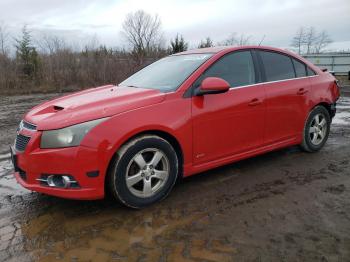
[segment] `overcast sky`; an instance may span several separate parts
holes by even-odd
[[[178,33],[182,34],[192,47],[197,46],[201,39],[210,36],[216,42],[223,40],[234,32],[252,36],[251,41],[256,44],[266,35],[263,44],[281,47],[288,47],[293,36],[300,26],[313,26],[318,30],[326,30],[334,41],[329,49],[350,49],[350,0],[266,0],[218,0],[214,1],[204,0],[85,0],[0,0],[0,22],[5,23],[14,36],[23,25],[27,24],[30,30],[36,34],[50,33],[65,37],[70,42],[84,44],[96,35],[100,43],[110,46],[125,46],[125,42],[120,33],[122,23],[127,13],[142,9],[151,14],[158,14],[161,19],[166,43]]]

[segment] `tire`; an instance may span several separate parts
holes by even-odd
[[[303,140],[301,146],[302,149],[307,152],[317,152],[323,147],[327,140],[329,135],[330,129],[331,119],[328,111],[325,107],[321,106],[316,106],[310,113],[305,124],[303,134]]]
[[[165,198],[169,193],[175,184],[178,174],[178,159],[175,151],[169,142],[162,138],[154,135],[143,135],[127,143],[121,147],[116,156],[108,173],[107,181],[110,192],[116,200],[129,207],[138,209],[148,206]]]

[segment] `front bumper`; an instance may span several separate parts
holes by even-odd
[[[15,172],[15,177],[18,183],[25,188],[29,190],[39,192],[45,194],[63,198],[71,199],[84,200],[91,200],[100,199],[104,197],[104,192],[101,193],[97,188],[91,188],[69,189],[65,189],[46,187],[42,186],[38,184],[30,184],[23,180],[19,173],[20,172]]]
[[[15,168],[15,177],[19,184],[28,189],[34,191],[63,198],[87,200],[99,199],[104,197],[104,193],[105,161],[103,153],[96,149],[83,146],[54,149],[40,149],[40,142],[41,132],[37,131],[30,134],[31,139],[23,152],[13,149],[11,150],[13,154],[13,160]],[[69,175],[74,177],[79,184],[79,188],[65,188],[51,187],[42,184],[39,179],[44,175]],[[93,172],[94,176],[89,175]]]

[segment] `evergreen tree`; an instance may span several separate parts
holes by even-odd
[[[36,50],[32,45],[30,32],[28,31],[26,26],[24,26],[22,30],[22,38],[20,39],[16,39],[17,44],[16,45],[16,58],[20,61],[21,69],[22,74],[27,77],[31,79],[33,79],[37,77],[38,70],[39,64],[39,59],[38,54]]]
[[[181,52],[186,51],[188,47],[188,43],[185,42],[183,36],[179,36],[179,34],[177,34],[174,40],[175,41],[171,41],[171,53],[173,54]]]

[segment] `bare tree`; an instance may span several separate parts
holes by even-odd
[[[291,44],[291,46],[297,48],[298,52],[298,54],[300,54],[302,53],[302,49],[305,44],[306,40],[306,36],[305,29],[304,27],[300,27],[296,33],[296,34],[293,38]]]
[[[306,32],[305,37],[306,54],[308,54],[312,53],[313,46],[314,46],[317,39],[316,30],[314,27],[309,27]]]
[[[220,45],[224,45],[227,46],[236,45],[238,41],[237,38],[237,33],[235,33],[237,32],[233,33],[226,39],[221,42],[217,43]]]
[[[133,13],[129,13],[126,17],[122,25],[124,35],[131,46],[139,64],[143,64],[143,60],[147,53],[155,49],[159,48],[161,41],[161,34],[162,36],[161,27],[161,23],[160,19],[158,15],[153,16],[149,14],[142,10],[139,10]]]
[[[36,41],[36,45],[39,47],[41,52],[49,54],[53,54],[63,50],[67,47],[66,43],[63,38],[61,38],[55,35],[44,34],[39,41]]]
[[[329,35],[328,34],[324,29],[317,37],[315,43],[315,53],[321,53],[323,49],[331,43],[333,42]]]
[[[5,56],[7,55],[9,50],[8,49],[8,43],[10,36],[9,31],[8,33],[7,26],[3,23],[1,23],[0,26],[0,51],[3,56]]]
[[[223,45],[229,46],[230,45],[241,46],[248,45],[250,41],[251,37],[249,34],[248,36],[244,34],[243,33],[239,35],[235,32],[234,31],[228,38],[218,44]]]
[[[248,36],[242,33],[239,37],[238,42],[238,46],[241,46],[248,45],[250,40],[251,36]]]
[[[309,28],[300,27],[295,35],[292,40],[291,45],[297,49],[299,54],[304,53],[308,54],[313,53],[313,52],[318,53],[322,52],[323,49],[331,43],[332,43],[332,40],[328,34],[325,30],[319,33],[317,31],[314,27],[307,27]]]

